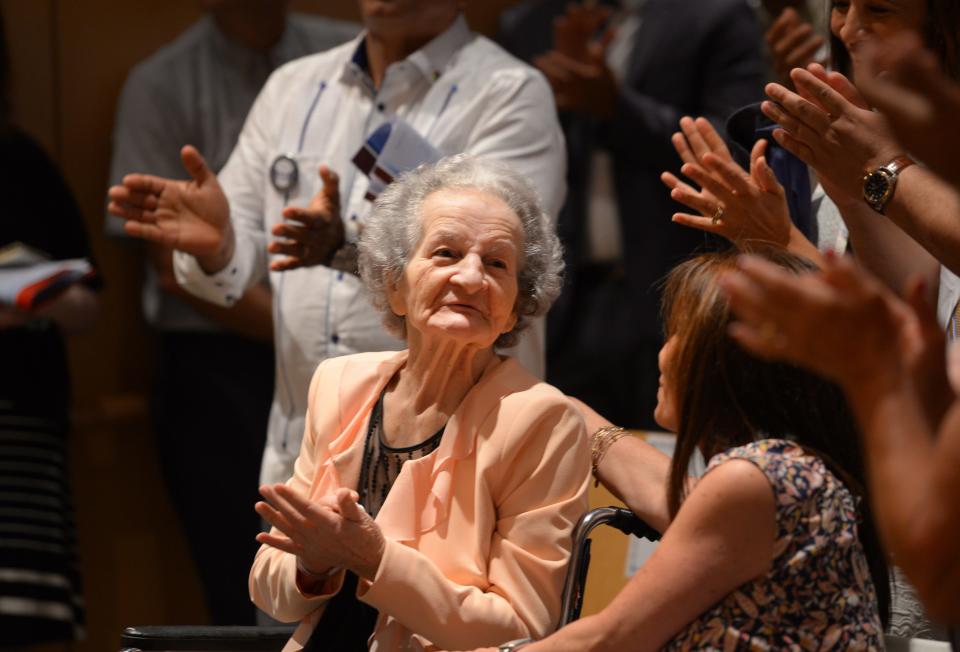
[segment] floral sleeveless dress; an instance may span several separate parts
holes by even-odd
[[[883,650],[884,644],[875,591],[858,533],[854,497],[818,457],[812,456],[794,443],[770,438],[729,450],[712,458],[706,471],[730,460],[745,459],[757,466],[767,476],[776,500],[777,536],[772,567],[766,576],[743,585],[700,616],[663,648],[667,650]]]

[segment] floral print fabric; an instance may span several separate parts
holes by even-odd
[[[663,649],[670,650],[710,649],[715,650],[883,650],[883,636],[874,587],[858,535],[855,501],[848,489],[829,471],[823,461],[786,440],[767,439],[732,449],[711,458],[707,471],[736,458],[750,461],[764,473],[772,487],[776,503],[777,533],[772,568],[765,577],[745,583],[690,624]]]

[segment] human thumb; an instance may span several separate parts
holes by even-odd
[[[203,185],[212,174],[203,157],[197,149],[191,145],[185,145],[181,150],[181,158],[183,166],[193,179],[199,185]]]
[[[341,514],[346,520],[359,522],[365,519],[366,513],[362,506],[358,504],[359,496],[355,491],[343,488],[337,492],[336,498]]]

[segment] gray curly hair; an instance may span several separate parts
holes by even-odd
[[[545,314],[562,289],[562,248],[548,217],[542,210],[537,192],[523,176],[504,165],[461,154],[445,158],[435,164],[424,164],[398,178],[380,194],[366,223],[359,242],[359,271],[375,306],[384,313],[384,323],[389,332],[406,338],[406,320],[392,311],[388,299],[388,290],[402,275],[411,255],[420,243],[422,235],[421,208],[427,197],[436,191],[465,188],[487,192],[503,200],[520,219],[523,233],[523,244],[518,271],[517,322],[512,330],[499,336],[494,345],[500,347],[514,346],[522,330],[529,326],[531,318]]]

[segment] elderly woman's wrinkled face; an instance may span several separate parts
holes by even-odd
[[[830,30],[844,45],[850,56],[853,67],[854,80],[862,63],[859,53],[860,46],[869,39],[881,47],[885,41],[906,31],[921,34],[926,14],[927,0],[835,0],[831,3]]]
[[[435,192],[426,198],[421,208],[422,236],[406,267],[402,278],[390,292],[391,309],[405,318],[409,338],[413,330],[425,337],[454,339],[462,344],[482,348],[490,347],[500,335],[510,331],[517,321],[516,306],[518,291],[517,277],[523,243],[522,225],[517,215],[497,196],[476,189],[455,189]]]

